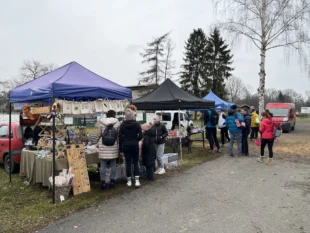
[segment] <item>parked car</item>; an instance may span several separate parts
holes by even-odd
[[[22,127],[18,124],[20,123],[11,123],[12,130],[11,133],[11,150],[12,157],[11,170],[12,172],[16,172],[20,163],[21,157],[21,152],[24,147],[23,136],[23,132]],[[7,123],[1,123],[0,126],[0,163],[3,163],[4,165],[5,170],[9,173],[9,166],[10,162],[9,151],[9,124]]]
[[[165,124],[166,127],[169,131],[172,127],[172,123],[174,116],[174,115],[179,113],[178,111],[156,111],[155,114],[161,116],[161,121],[164,125]],[[185,111],[180,111],[180,124],[186,129],[189,126],[193,127],[193,122],[188,116]]]
[[[281,124],[283,132],[285,132],[289,133],[289,132],[294,130],[295,129],[296,121],[296,113],[295,104],[291,103],[268,103],[266,107],[272,114],[273,112],[273,117],[274,121],[280,124]]]

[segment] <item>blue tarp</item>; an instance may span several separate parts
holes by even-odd
[[[211,91],[209,91],[211,92],[202,99],[207,100],[215,101],[215,105],[216,109],[227,110],[229,109],[232,104],[225,101],[221,99],[217,96]]]
[[[115,99],[119,100],[128,99],[132,99],[132,94],[131,90],[115,83],[96,74],[82,66],[76,62],[72,62],[68,64],[42,76],[36,79],[11,90],[9,93],[9,99],[10,103],[38,101],[38,100],[51,102],[53,98],[72,100],[79,100],[106,99]]]

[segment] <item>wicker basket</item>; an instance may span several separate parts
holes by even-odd
[[[72,187],[72,185],[62,185],[64,186],[56,187],[55,188],[55,195],[56,201],[60,201],[60,196],[64,196],[64,199],[67,200],[70,194]]]

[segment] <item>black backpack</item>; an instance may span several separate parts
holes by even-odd
[[[117,132],[115,128],[114,128],[112,124],[108,126],[107,126],[104,131],[102,137],[102,144],[106,146],[113,146],[115,143],[117,139]]]
[[[213,110],[211,110],[211,117],[210,121],[211,125],[215,126],[218,125],[219,119],[218,113]]]

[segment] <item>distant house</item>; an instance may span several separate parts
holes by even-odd
[[[154,84],[155,85],[141,85],[139,81],[138,85],[132,86],[128,86],[126,87],[132,90],[132,100],[134,100],[144,96],[146,94],[157,88],[158,85]]]

